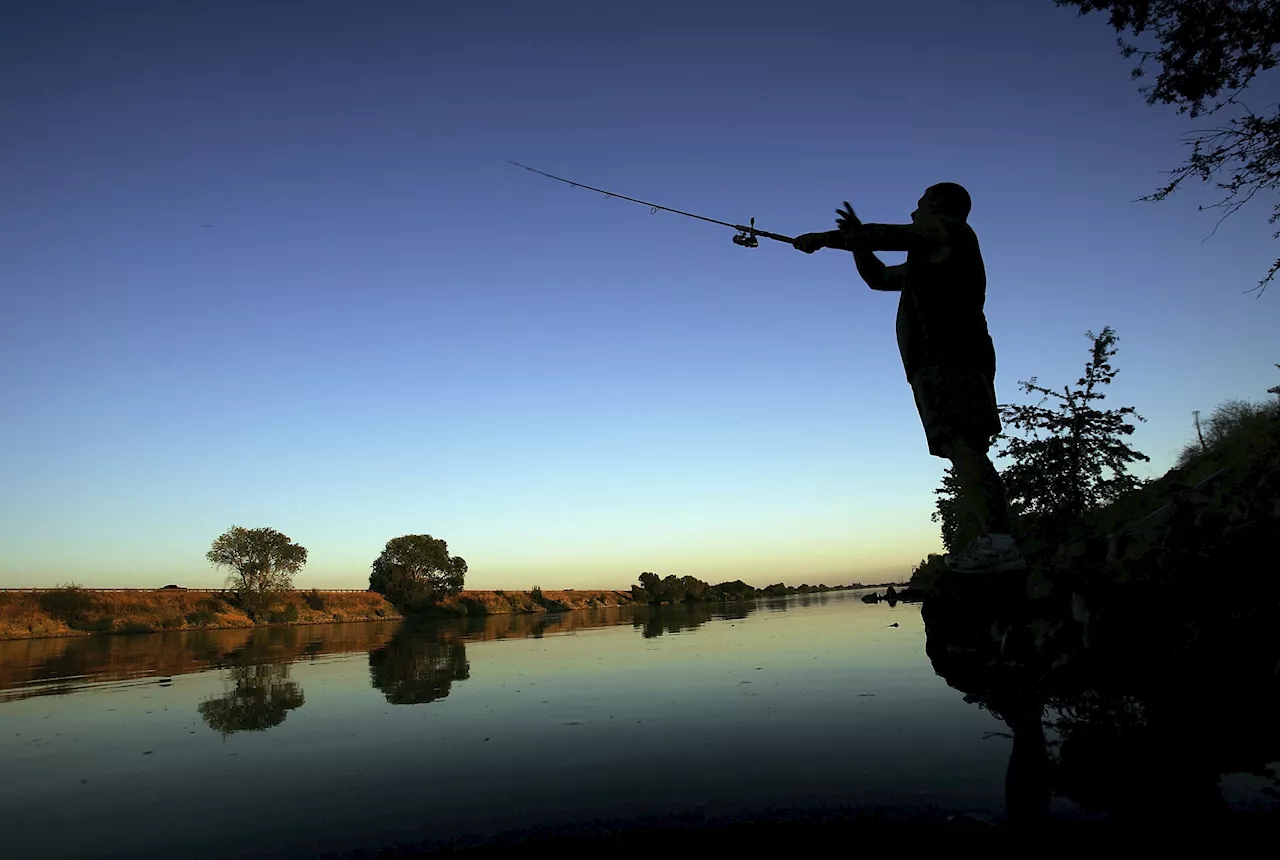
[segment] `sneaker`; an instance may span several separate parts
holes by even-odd
[[[991,573],[1024,571],[1029,566],[1011,535],[985,535],[974,540],[961,552],[944,556],[944,562],[950,570],[965,573]]]

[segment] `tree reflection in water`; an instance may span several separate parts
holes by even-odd
[[[397,632],[385,646],[369,653],[371,684],[392,704],[418,704],[432,702],[447,697],[454,681],[467,679],[471,673],[464,642],[458,640],[436,641],[429,631],[406,626]]]
[[[306,700],[298,683],[290,680],[290,664],[270,662],[270,654],[252,655],[247,648],[240,656],[242,661],[229,669],[228,691],[223,696],[211,697],[199,703],[198,710],[207,725],[225,737],[239,731],[264,731],[282,723],[291,710],[301,707]]]
[[[741,620],[761,607],[754,602],[743,601],[731,603],[679,603],[660,606],[638,607],[634,610],[631,621],[633,629],[639,629],[644,638],[652,638],[667,634],[675,634],[694,630],[712,620]],[[785,600],[780,607],[774,602],[769,605],[770,609],[785,608]]]

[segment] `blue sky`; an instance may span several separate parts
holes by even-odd
[[[7,585],[213,585],[223,580],[203,559],[211,539],[232,524],[277,527],[311,550],[299,586],[360,587],[387,538],[429,532],[469,561],[468,587],[627,587],[642,570],[757,583],[873,580],[902,574],[941,542],[929,515],[945,461],[929,457],[893,340],[896,297],[867,291],[847,254],[733,246],[731,231],[558,184],[505,164],[508,158],[627,195],[787,234],[831,228],[835,206],[847,198],[864,220],[904,222],[925,186],[948,179],[968,186],[989,272],[987,314],[997,349],[1001,402],[1023,402],[1017,380],[1071,383],[1085,363],[1088,329],[1119,332],[1118,378],[1106,403],[1135,406],[1146,419],[1132,441],[1153,460],[1139,475],[1162,474],[1191,433],[1191,414],[1233,397],[1260,400],[1276,381],[1277,293],[1245,294],[1278,253],[1261,202],[1228,219],[1210,240],[1212,190],[1194,186],[1163,204],[1139,203],[1183,157],[1187,119],[1145,104],[1103,18],[1026,0],[901,3],[688,4],[512,3],[6,3],[0,18],[0,148],[6,206],[0,209],[0,403],[0,581]]]

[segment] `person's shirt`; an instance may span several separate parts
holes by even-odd
[[[896,324],[899,349],[908,379],[924,366],[938,366],[977,369],[994,379],[995,355],[984,312],[986,285],[985,268],[976,234],[965,221],[949,217],[921,215],[912,225],[861,224],[860,234],[871,250],[907,250],[907,262],[885,269],[886,288],[901,290]]]

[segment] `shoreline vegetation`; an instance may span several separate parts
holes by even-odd
[[[654,574],[642,574],[642,584],[627,590],[510,590],[463,590],[419,611],[402,611],[377,592],[294,590],[276,592],[266,612],[252,613],[240,604],[234,591],[172,588],[134,591],[95,590],[72,584],[44,590],[0,591],[0,640],[11,640],[203,630],[227,630],[426,618],[551,613],[598,608],[681,603],[710,603],[882,587],[887,584],[812,585],[787,586],[780,583],[757,589],[738,580],[713,586],[690,577],[658,579]]]

